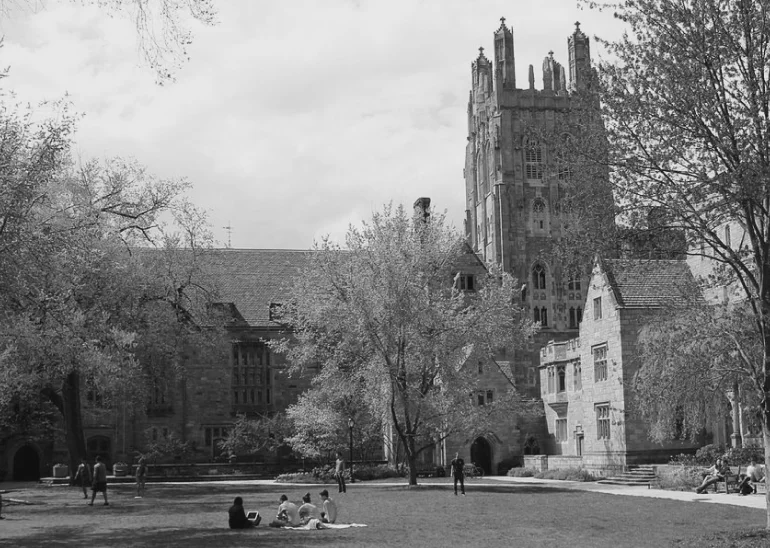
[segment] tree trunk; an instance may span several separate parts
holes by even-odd
[[[72,371],[66,377],[62,389],[62,398],[63,404],[62,411],[64,418],[64,423],[66,442],[69,454],[70,476],[71,483],[74,480],[74,474],[77,469],[81,458],[86,458],[86,446],[83,430],[80,395],[80,378],[78,372]]]
[[[407,447],[406,455],[409,468],[409,486],[417,486],[417,456],[414,452],[413,447]]]

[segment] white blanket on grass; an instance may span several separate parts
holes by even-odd
[[[343,523],[324,523],[317,519],[310,519],[307,524],[298,526],[288,527],[283,527],[284,529],[299,530],[331,529],[342,529],[356,527],[366,527],[366,524],[351,523],[347,524]]]

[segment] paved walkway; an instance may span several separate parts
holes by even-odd
[[[725,504],[750,508],[766,509],[766,497],[762,494],[740,496],[736,493],[730,494],[712,492],[701,494],[685,491],[674,491],[659,489],[650,489],[645,486],[633,486],[602,484],[594,482],[578,482],[529,478],[519,478],[504,476],[494,476],[489,480],[506,483],[533,484],[588,491],[616,495],[667,499],[691,502],[698,502],[714,504]]]
[[[631,486],[604,484],[593,482],[578,482],[520,477],[492,476],[482,479],[471,479],[468,483],[469,487],[478,486],[494,487],[503,484],[537,485],[546,488],[574,489],[614,495],[656,498],[714,504],[721,504],[760,509],[766,509],[766,497],[761,494],[742,496],[735,494],[715,493],[711,492],[702,494],[685,491],[672,491],[660,489],[650,489],[645,486]],[[252,480],[228,480],[217,482],[235,485],[307,485],[312,486],[318,484],[295,484],[277,483],[273,480]],[[405,486],[405,481],[379,482],[365,482],[360,484],[368,487],[389,486]],[[16,488],[29,487],[30,483],[0,483],[0,493],[12,491]],[[162,483],[179,485],[208,484],[212,482],[176,482],[170,481]],[[432,480],[423,484],[430,485],[444,485],[441,481]],[[446,488],[452,490],[451,479],[446,479]],[[355,489],[357,484],[348,484],[348,488]]]

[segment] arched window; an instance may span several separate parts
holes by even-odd
[[[540,230],[544,230],[546,228],[545,223],[546,220],[545,209],[546,208],[545,203],[542,198],[536,198],[533,202],[533,224],[536,231]]]
[[[546,289],[546,279],[545,270],[543,266],[537,263],[533,269],[532,274],[532,278],[534,289]]]
[[[532,180],[542,180],[543,176],[543,151],[542,147],[536,139],[526,139],[524,144],[525,154],[525,168],[526,178]]]
[[[540,321],[542,326],[548,326],[548,318],[547,309],[546,307],[542,307],[540,311]]]

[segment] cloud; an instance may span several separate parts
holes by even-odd
[[[566,66],[566,39],[576,18],[587,19],[566,0],[546,0],[533,7],[517,6],[514,15],[509,2],[487,0],[476,2],[438,0],[254,2],[250,0],[222,0],[217,27],[197,27],[188,62],[172,85],[156,86],[151,68],[141,67],[132,22],[92,8],[66,3],[32,14],[23,14],[6,29],[5,49],[0,50],[0,64],[12,63],[12,77],[2,83],[30,101],[69,95],[76,109],[86,114],[78,129],[78,146],[82,156],[132,155],[161,177],[187,177],[194,184],[192,199],[207,210],[221,241],[228,239],[223,227],[231,223],[234,247],[306,248],[321,234],[330,233],[340,241],[349,223],[357,224],[390,200],[410,206],[418,196],[427,196],[461,228],[465,205],[463,171],[467,129],[466,112],[472,62],[480,45],[492,50],[492,33],[507,10],[514,28],[518,82],[526,82],[528,63],[538,66],[551,48]],[[593,13],[582,26],[586,33],[601,30],[590,26]]]

